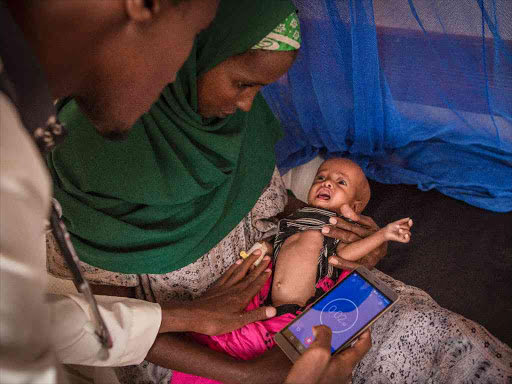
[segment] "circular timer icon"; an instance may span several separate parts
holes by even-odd
[[[342,333],[347,331],[352,328],[358,319],[358,309],[354,302],[348,299],[335,299],[325,305],[320,314],[320,324],[329,326],[332,330],[332,334]]]

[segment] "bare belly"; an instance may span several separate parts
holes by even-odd
[[[306,304],[307,300],[315,293],[315,286],[317,270],[317,262],[319,254],[323,244],[323,236],[319,230],[310,230],[295,234],[286,239],[283,244],[277,260],[273,279],[272,292],[272,301],[274,306],[286,304],[297,304],[302,306]]]

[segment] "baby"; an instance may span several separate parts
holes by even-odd
[[[361,240],[348,244],[323,236],[320,229],[329,223],[329,218],[335,216],[347,219],[341,215],[351,216],[352,211],[359,215],[366,206],[370,198],[370,190],[368,182],[361,168],[351,160],[343,158],[333,158],[322,163],[318,170],[308,195],[308,207],[300,209],[290,216],[280,222],[278,235],[274,245],[274,259],[275,267],[272,288],[272,303],[275,307],[285,304],[296,304],[303,307],[315,293],[315,288],[320,279],[330,276],[336,282],[339,270],[335,270],[326,260],[335,253],[346,260],[357,261],[387,241],[409,242],[413,223],[410,218],[404,218],[391,223],[370,236]]]
[[[251,310],[270,303],[277,307],[277,316],[268,320],[251,323],[238,330],[223,335],[211,336],[196,334],[191,335],[196,341],[217,351],[226,353],[238,359],[248,360],[260,355],[275,345],[273,336],[295,318],[300,311],[349,273],[333,267],[328,263],[328,257],[335,253],[348,260],[358,260],[386,241],[392,240],[406,243],[410,240],[412,221],[408,218],[393,222],[367,238],[348,244],[342,243],[335,239],[324,237],[321,232],[322,227],[329,223],[329,218],[335,216],[348,220],[345,216],[349,217],[362,212],[370,199],[370,190],[366,177],[358,165],[348,159],[336,158],[325,161],[320,167],[309,192],[308,201],[310,206],[300,209],[279,223],[279,232],[274,243],[273,263],[274,272],[260,292],[252,301],[246,309]],[[204,384],[219,384],[213,380],[197,377],[180,372],[174,372],[171,384],[199,383]],[[262,257],[273,247],[268,243],[259,242],[246,253],[242,251],[241,256],[246,257],[256,249],[261,249]]]

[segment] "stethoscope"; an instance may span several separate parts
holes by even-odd
[[[101,345],[101,349],[98,354],[99,360],[107,360],[109,357],[109,350],[113,345],[112,339],[105,323],[99,311],[97,303],[94,296],[91,291],[90,286],[87,281],[83,276],[79,264],[79,259],[73,246],[68,232],[65,225],[60,217],[61,208],[57,200],[52,199],[52,203],[50,217],[50,223],[52,231],[67,265],[73,276],[73,281],[78,292],[83,294],[89,305],[90,317],[94,327],[94,333]]]
[[[56,137],[63,136],[63,127],[54,115],[50,115],[47,122],[41,126],[36,125],[37,121],[47,114],[47,108],[51,101],[42,77],[32,76],[27,77],[23,75],[24,71],[29,73],[38,74],[41,70],[35,61],[28,47],[19,36],[14,22],[3,7],[2,0],[0,0],[0,18],[2,26],[6,25],[16,33],[9,35],[7,47],[16,47],[15,53],[6,57],[19,55],[23,61],[23,65],[17,62],[12,66],[17,69],[13,74],[16,81],[12,82],[7,76],[3,77],[5,61],[0,60],[0,91],[6,94],[14,104],[18,106],[16,94],[23,95],[30,89],[37,95],[23,99],[25,109],[32,110],[30,114],[33,118],[24,122],[23,126],[36,143],[43,158],[47,152],[55,145]],[[71,242],[69,234],[59,215],[60,204],[53,198],[49,220],[52,231],[64,258],[72,274],[74,283],[78,292],[83,294],[89,305],[89,315],[94,327],[94,332],[101,346],[98,356],[100,360],[107,360],[113,344],[110,334],[100,313],[95,299],[88,283],[83,276],[78,265],[79,259]],[[17,83],[28,86],[25,88],[16,88]],[[28,117],[28,113],[24,114],[20,112],[21,116]],[[10,60],[11,66],[14,61]],[[30,82],[25,81],[28,77]]]

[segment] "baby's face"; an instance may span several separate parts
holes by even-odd
[[[352,207],[356,197],[356,189],[359,184],[362,171],[357,165],[346,159],[333,158],[324,162],[318,170],[308,195],[308,204],[318,208],[322,208],[337,212],[343,204],[348,204]]]

